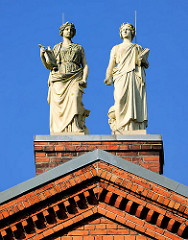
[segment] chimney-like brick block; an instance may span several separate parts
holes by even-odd
[[[163,153],[163,144],[162,140],[149,141],[147,140],[136,140],[132,141],[126,140],[121,140],[113,141],[115,140],[83,141],[64,141],[60,140],[56,141],[52,140],[52,141],[49,140],[43,141],[34,140],[34,152],[36,171],[36,175],[40,174],[70,160],[81,155],[94,150],[99,149],[103,150],[132,162],[136,164],[146,168],[154,172],[161,174],[163,173],[163,166],[164,162]]]

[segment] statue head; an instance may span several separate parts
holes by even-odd
[[[130,29],[132,38],[131,40],[133,40],[133,39],[135,35],[135,29],[133,25],[129,23],[125,23],[127,24],[123,23],[120,27],[120,31],[119,29],[121,39],[123,39],[122,34],[122,29],[126,27],[128,29]]]
[[[66,27],[70,27],[72,31],[71,39],[72,38],[76,35],[76,32],[75,25],[72,23],[67,22],[65,23],[64,24],[60,26],[59,30],[61,30],[59,32],[60,36],[63,36],[63,32]]]

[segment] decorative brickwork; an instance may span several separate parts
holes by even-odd
[[[152,238],[147,237],[140,234],[139,233],[128,228],[123,225],[119,224],[104,217],[99,216],[95,216],[89,220],[85,221],[84,221],[77,226],[72,230],[68,232],[67,233],[67,234],[60,237],[55,238],[55,240],[152,240]]]
[[[117,240],[147,240],[151,239],[166,240],[177,240],[188,239],[188,199],[166,188],[119,168],[113,166],[101,160],[98,160],[59,178],[31,190],[26,193],[16,197],[0,206],[0,240],[14,240],[18,239],[43,240],[51,239],[80,240],[104,240],[108,239]],[[119,226],[123,227],[127,234],[120,234]],[[108,224],[112,227],[112,224],[116,229],[108,228]],[[105,219],[108,223],[101,223]],[[94,224],[91,222],[98,221]],[[102,230],[98,229],[103,226]],[[91,228],[95,225],[94,229]]]
[[[104,150],[113,154],[121,157],[136,164],[148,169],[159,174],[163,173],[163,145],[162,141],[145,141],[141,140],[131,141],[126,140],[116,141],[60,141],[56,142],[52,141],[45,141],[41,142],[37,141],[34,141],[34,150],[36,170],[36,175],[46,171],[74,158],[87,152],[92,151],[99,149]]]

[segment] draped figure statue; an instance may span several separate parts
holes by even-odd
[[[121,44],[114,46],[111,51],[110,59],[106,74],[105,85],[111,85],[111,79],[113,79],[114,91],[114,97],[115,103],[109,110],[108,114],[110,127],[111,127],[112,133],[118,133],[123,134],[125,131],[140,130],[146,129],[148,120],[147,113],[146,91],[145,72],[145,68],[149,68],[149,64],[147,60],[149,52],[148,48],[144,49],[136,43],[132,43],[135,34],[135,30],[133,25],[129,23],[123,23],[120,28],[120,37],[124,40]]]
[[[84,49],[78,44],[73,43],[71,40],[74,36],[76,34],[76,30],[74,24],[67,22],[60,27],[60,36],[63,36],[63,42],[60,43],[54,46],[53,51],[49,46],[46,50],[41,44],[40,47],[40,53],[42,61],[44,65],[50,72],[48,83],[49,90],[48,93],[48,100],[50,107],[50,134],[88,134],[89,132],[85,124],[85,118],[89,116],[90,111],[84,108],[84,106],[82,102],[83,88],[86,88],[87,84],[86,80],[88,76],[88,67],[85,56]]]

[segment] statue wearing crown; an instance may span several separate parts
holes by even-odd
[[[109,64],[106,73],[105,85],[110,85],[113,78],[114,92],[114,96],[115,104],[110,108],[108,113],[109,119],[109,124],[113,134],[123,134],[128,131],[142,130],[146,134],[145,128],[146,129],[148,120],[147,113],[146,88],[145,73],[145,69],[149,67],[148,59],[149,50],[148,48],[144,49],[139,45],[135,43],[131,43],[135,35],[135,29],[133,25],[129,23],[123,23],[120,28],[120,37],[124,40],[121,44],[114,46],[111,51]]]

